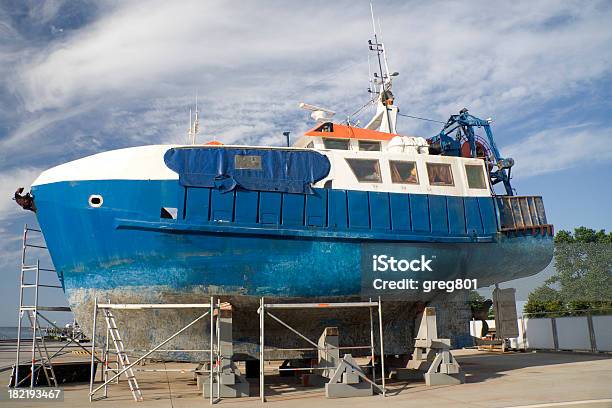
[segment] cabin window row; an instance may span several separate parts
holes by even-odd
[[[382,183],[382,177],[379,159],[346,159],[346,161],[359,182],[376,183]],[[419,184],[419,175],[415,161],[389,160],[389,166],[391,174],[391,182],[397,184]],[[450,164],[442,163],[426,163],[427,173],[430,185],[439,186],[455,186],[452,169]],[[482,167],[483,166],[466,164],[465,169],[469,188],[476,189],[487,189]]]
[[[350,139],[328,138],[324,138],[323,142],[325,149],[344,150],[350,150]],[[381,142],[376,141],[358,140],[358,147],[360,151],[381,151]],[[310,144],[306,147],[311,147]],[[314,147],[314,145],[311,146]]]

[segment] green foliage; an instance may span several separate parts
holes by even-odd
[[[469,303],[471,307],[477,307],[479,306],[486,300],[485,297],[480,294],[476,291],[475,290],[471,290],[468,294],[468,303]]]
[[[544,285],[537,288],[529,294],[527,303],[524,307],[524,312],[529,314],[533,317],[546,317],[544,316],[554,317],[562,315],[565,309],[560,293],[556,290],[549,287],[549,286]]]
[[[481,295],[477,291],[473,290],[468,293],[468,302],[470,306],[472,313],[472,317],[479,319],[483,319],[490,318],[492,314],[492,302]]]
[[[596,231],[582,226],[575,229],[573,235],[571,232],[563,230],[559,231],[555,234],[554,241],[555,244],[573,243],[592,243],[607,244],[612,243],[612,232],[606,234],[605,230]]]
[[[575,229],[573,234],[567,231],[559,231],[555,236],[554,262],[556,274],[549,278],[544,285],[534,290],[529,296],[524,309],[524,313],[533,313],[539,316],[548,311],[552,315],[568,315],[580,310],[586,310],[594,313],[606,309],[612,309],[612,233],[607,233],[603,230],[597,231],[584,227],[580,227]]]
[[[554,237],[554,242],[555,244],[562,243],[570,243],[574,241],[574,239],[571,233],[572,232],[564,231],[566,230],[561,230],[556,233]]]

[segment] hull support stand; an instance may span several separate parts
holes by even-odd
[[[265,316],[269,317],[311,345],[313,350],[318,352],[318,363],[316,367],[288,368],[280,367],[279,371],[285,370],[294,371],[304,370],[309,382],[321,382],[325,383],[326,398],[333,398],[363,396],[373,396],[375,388],[383,397],[386,396],[384,366],[384,350],[382,322],[382,310],[380,298],[376,301],[336,303],[266,303],[262,297],[258,311],[260,319],[260,398],[262,402],[266,402],[265,391]],[[368,308],[370,317],[370,334],[371,344],[367,346],[359,346],[339,347],[339,329],[335,327],[327,327],[316,343],[271,312],[276,309],[287,310],[313,309],[314,308],[340,309],[345,308]],[[372,360],[371,365],[372,379],[368,378],[362,366],[357,363],[350,353],[346,353],[341,356],[341,349],[370,349]],[[376,383],[374,374],[376,366],[374,358],[375,354],[373,314],[373,308],[378,308],[379,340],[379,350],[383,375],[381,375],[381,385]],[[308,374],[319,369],[321,374]]]
[[[411,359],[408,363],[407,368],[397,369],[396,374],[397,379],[406,380],[425,379],[426,385],[430,386],[437,385],[450,385],[461,384],[465,382],[465,375],[458,363],[450,351],[450,339],[440,339],[437,335],[437,330],[436,311],[434,307],[426,307],[422,315],[418,333],[415,342],[414,351]]]
[[[198,376],[198,381],[202,383],[203,397],[208,398],[227,398],[249,397],[249,384],[236,365],[232,360],[233,353],[232,336],[232,306],[228,303],[221,303],[217,302],[216,310],[217,314],[216,324],[211,332],[213,334],[211,344],[213,344],[216,350],[216,357],[211,368],[211,375],[204,380],[204,376]]]

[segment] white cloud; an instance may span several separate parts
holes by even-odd
[[[259,2],[238,3],[187,1],[178,2],[153,1],[118,3],[115,9],[95,22],[42,50],[40,56],[22,67],[16,90],[22,94],[29,110],[59,108],[108,95],[120,98],[191,94],[196,87],[204,94],[202,100],[214,112],[223,99],[234,103],[259,101],[261,110],[271,98],[320,99],[347,110],[358,107],[355,99],[366,100],[365,40],[371,35],[367,3],[360,7],[352,3],[319,4]],[[496,116],[518,104],[537,104],[570,91],[576,86],[610,71],[612,31],[600,29],[612,15],[603,2],[586,5],[580,2],[545,2],[492,5],[486,1],[468,8],[459,3],[437,3],[376,5],[388,49],[392,69],[402,72],[395,87],[404,111],[445,117],[465,105],[484,114]],[[304,83],[331,74],[333,78],[320,84],[327,89],[309,89]],[[285,114],[296,107],[289,104],[275,114]],[[345,68],[356,61],[363,62],[349,73]]]
[[[506,157],[512,157],[520,165],[513,169],[513,174],[524,178],[561,170],[605,162],[611,163],[612,157],[612,127],[604,128],[597,128],[587,124],[581,126],[547,129],[536,133],[517,143],[507,146],[503,150]]]
[[[329,30],[325,36],[312,32],[313,20],[319,19],[320,23],[331,22],[321,10],[302,5],[302,13],[296,13],[289,7],[274,7],[270,4],[248,3],[227,7],[227,3],[217,2],[186,1],[178,3],[153,0],[146,2],[128,2],[90,26],[76,32],[67,40],[54,44],[32,63],[26,64],[21,79],[22,90],[33,97],[25,99],[30,110],[62,106],[84,97],[95,97],[101,93],[118,92],[124,95],[135,92],[156,93],[152,88],[163,87],[171,77],[173,83],[187,86],[199,80],[204,89],[218,93],[257,80],[271,81],[280,67],[274,68],[280,61],[288,67],[296,68],[300,61],[320,66],[326,61],[305,57],[328,51],[328,62],[334,62],[341,53],[332,49],[334,44],[346,43],[347,33],[343,30]],[[343,25],[350,33],[356,24],[349,20]]]
[[[22,148],[24,142],[26,147],[28,144],[28,140],[35,138],[37,134],[41,134],[43,130],[51,126],[55,123],[63,121],[79,115],[85,112],[92,107],[91,103],[88,105],[80,105],[73,108],[66,109],[59,111],[54,111],[40,115],[32,115],[32,119],[26,121],[19,126],[6,138],[3,141],[3,148],[14,148],[19,144]]]
[[[292,130],[294,135],[311,124],[296,106],[301,99],[337,110],[339,121],[367,101],[367,40],[370,36],[369,5],[350,2],[320,3],[161,1],[116,2],[95,21],[41,47],[25,47],[10,85],[26,109],[56,123],[66,115],[71,127],[63,130],[63,144],[69,144],[72,157],[122,145],[185,141],[187,110],[197,89],[202,113],[202,140],[215,137],[225,142],[279,142],[281,131]],[[612,30],[605,28],[612,17],[612,9],[603,2],[520,2],[492,4],[483,0],[466,7],[461,3],[374,3],[389,53],[390,69],[400,71],[394,87],[402,113],[444,119],[466,105],[473,114],[496,118],[496,130],[519,120],[516,114],[537,110],[547,103],[572,94],[611,74],[612,62]],[[59,153],[44,140],[54,134],[54,129],[28,130],[37,124],[31,117],[11,135],[11,155],[17,154],[21,142],[40,142],[45,147],[38,155]],[[398,129],[409,134],[431,135],[437,126],[403,118]],[[95,128],[90,120],[77,119],[92,112],[97,116]],[[41,14],[48,20],[53,6]]]
[[[283,143],[282,131],[291,130],[294,137],[311,125],[307,114],[296,109],[300,100],[336,109],[339,121],[367,101],[367,39],[372,35],[368,2],[318,2],[162,0],[97,2],[94,21],[75,29],[79,22],[67,21],[70,31],[61,26],[63,7],[89,7],[93,5],[59,1],[30,2],[29,20],[18,28],[12,24],[12,9],[0,7],[0,240],[9,246],[0,248],[0,259],[18,263],[19,223],[32,219],[11,200],[15,187],[26,186],[46,167],[97,152],[128,145],[185,141],[188,108],[198,90],[202,119],[201,141],[214,137],[226,143]],[[476,116],[495,118],[495,131],[504,155],[514,157],[518,163],[512,174],[523,177],[611,161],[612,128],[572,123],[578,103],[570,98],[609,80],[612,66],[612,8],[608,1],[568,1],[458,2],[409,2],[377,0],[374,5],[381,24],[391,69],[400,73],[393,86],[402,112],[443,120],[465,106]],[[398,127],[403,133],[430,136],[439,126],[403,118]],[[529,116],[557,102],[555,115]],[[21,32],[28,29],[38,30],[35,42]],[[503,131],[510,128],[521,128],[522,139]],[[595,97],[589,103],[602,105]]]

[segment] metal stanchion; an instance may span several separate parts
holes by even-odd
[[[378,298],[378,304],[379,326],[380,343],[381,363],[381,368],[382,386],[383,392],[382,394],[384,398],[386,396],[385,377],[385,370],[384,347],[383,330],[382,309],[382,305],[380,295]]]
[[[264,387],[265,383],[264,374],[265,365],[264,360],[265,336],[264,332],[265,326],[265,321],[264,298],[262,297],[261,299],[259,312],[260,314],[260,394],[261,402],[265,402],[265,398]]]
[[[98,313],[97,297],[95,297],[94,300],[93,321],[92,326],[93,326],[92,331],[91,345],[90,378],[89,397],[89,401],[92,402],[93,396],[93,388],[95,368],[95,345],[96,331],[97,311]]]
[[[213,368],[214,360],[213,353],[214,333],[213,329],[214,325],[214,300],[211,295],[210,302],[210,347],[210,351],[209,384],[209,390],[210,392],[209,397],[209,401],[210,405],[213,405]]]

